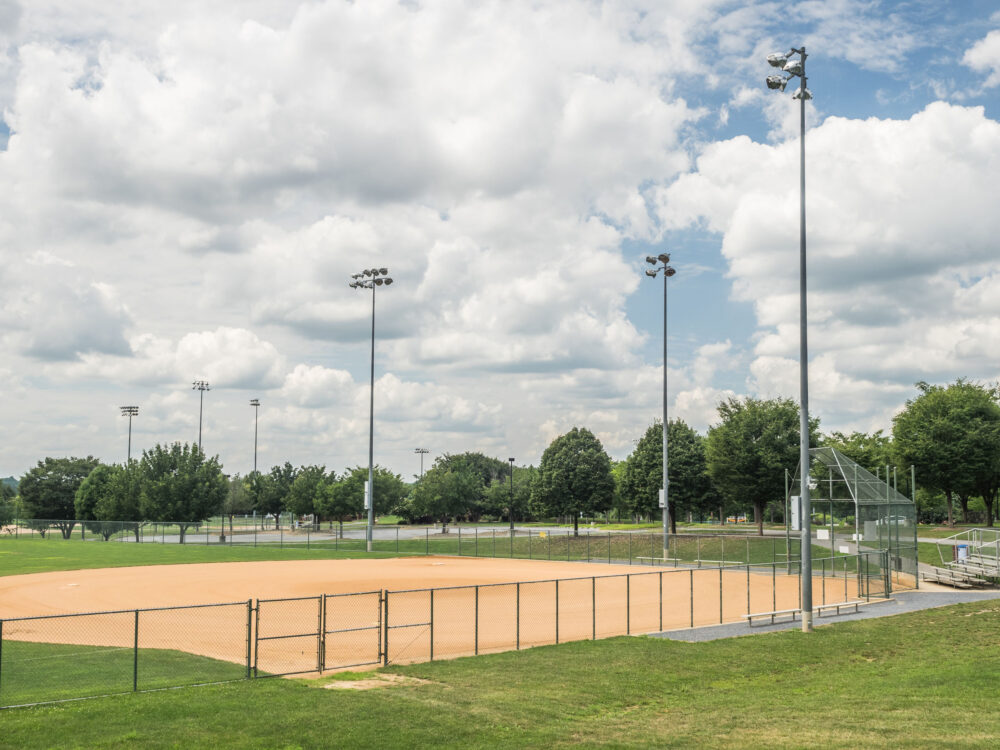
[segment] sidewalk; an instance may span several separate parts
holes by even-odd
[[[896,593],[892,599],[863,606],[856,612],[819,617],[814,616],[814,626],[818,627],[847,621],[883,617],[966,602],[1000,599],[1000,590],[978,591],[974,592],[942,590],[929,591],[921,590]],[[699,642],[801,628],[801,620],[749,627],[746,623],[734,623],[658,633],[651,636],[689,642]]]

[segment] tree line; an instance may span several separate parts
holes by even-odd
[[[362,517],[367,467],[353,467],[337,473],[318,466],[276,465],[268,472],[226,477],[217,457],[207,458],[196,445],[176,444],[151,448],[129,466],[103,464],[93,458],[46,458],[21,478],[16,499],[5,482],[0,524],[13,517],[58,520],[50,525],[68,537],[78,521],[100,532],[105,521],[162,521],[189,525],[211,517],[256,513],[264,524],[283,513],[340,523]],[[585,428],[575,428],[555,439],[544,451],[538,466],[520,466],[476,452],[441,455],[425,474],[410,484],[383,467],[375,468],[375,513],[396,515],[405,523],[451,522],[563,520],[578,526],[581,516],[634,521],[657,518],[662,480],[662,422],[653,422],[624,461],[613,462],[596,436]],[[946,387],[917,383],[917,393],[893,419],[892,432],[820,433],[818,418],[810,422],[810,445],[830,445],[875,474],[898,473],[900,490],[909,496],[909,466],[917,466],[920,490],[916,495],[921,520],[954,524],[956,502],[963,522],[994,524],[1000,485],[1000,394],[996,388],[960,379]],[[668,424],[670,510],[675,528],[678,518],[724,522],[728,516],[752,516],[761,534],[765,520],[784,521],[785,472],[793,473],[799,458],[799,410],[792,399],[730,398],[718,404],[719,421],[703,435],[679,419]]]

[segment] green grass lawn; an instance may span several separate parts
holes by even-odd
[[[304,545],[278,547],[260,546],[212,546],[189,544],[141,544],[37,538],[27,539],[0,538],[0,576],[52,571],[96,568],[195,563],[276,560],[331,559],[363,556],[384,557],[396,556],[390,549],[368,553],[363,550],[363,542],[357,543],[357,549],[337,550],[322,548],[306,549]]]
[[[6,710],[1,715],[0,747],[8,748],[319,748],[334,747],[371,748],[622,747],[649,748],[859,748],[989,747],[1000,737],[1000,711],[996,704],[996,686],[1000,673],[1000,601],[967,604],[887,618],[826,626],[809,635],[791,631],[693,645],[650,638],[618,638],[382,670],[429,682],[367,691],[322,689],[323,682],[271,679],[90,700],[54,706]]]
[[[0,705],[14,705],[42,701],[52,701],[132,691],[134,685],[143,690],[242,679],[246,677],[246,666],[166,649],[139,649],[137,670],[132,645],[119,648],[28,642],[5,639],[3,645],[0,691]]]

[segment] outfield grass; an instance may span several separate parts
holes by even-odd
[[[1000,713],[995,700],[1000,663],[995,634],[1000,630],[1000,602],[992,601],[822,627],[810,635],[792,631],[698,644],[643,638],[620,638],[382,670],[424,679],[430,683],[363,691],[322,689],[323,682],[271,679],[90,700],[55,706],[3,711],[0,748],[85,747],[372,748],[617,747],[654,748],[806,747],[857,748],[987,747],[1000,735]]]
[[[321,548],[306,549],[304,545],[287,545],[283,547],[217,546],[196,545],[132,544],[94,541],[0,538],[0,576],[63,570],[193,563],[317,559],[337,559],[363,556],[384,558],[396,556],[395,552],[387,550],[370,553],[359,550],[337,550]]]

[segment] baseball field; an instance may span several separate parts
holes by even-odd
[[[945,734],[928,716],[955,721],[959,713],[976,714],[957,746],[971,746],[998,727],[997,714],[976,688],[1000,673],[994,640],[1000,612],[995,602],[822,628],[807,638],[795,632],[703,644],[682,644],[648,637],[589,641],[595,620],[612,633],[626,616],[633,634],[659,630],[660,601],[669,613],[693,607],[687,589],[671,590],[671,581],[694,575],[656,569],[642,573],[649,587],[632,578],[628,616],[614,599],[629,566],[460,558],[335,559],[285,560],[282,550],[266,551],[277,559],[237,562],[238,550],[219,550],[226,562],[149,566],[151,551],[119,544],[113,568],[80,569],[80,544],[12,545],[0,543],[0,571],[46,570],[0,577],[2,617],[228,602],[246,618],[246,600],[304,601],[318,593],[416,589],[455,592],[438,595],[438,630],[427,640],[425,622],[428,595],[410,595],[412,611],[401,605],[407,597],[399,593],[389,621],[400,626],[389,646],[390,666],[371,672],[340,672],[308,680],[255,680],[4,711],[0,747],[164,747],[216,745],[225,747],[602,746],[800,746],[821,739],[832,747],[911,746]],[[184,609],[138,644],[151,671],[229,667],[238,679],[245,650],[230,645],[242,632]],[[23,638],[20,648],[69,649],[66,653],[35,652],[41,682],[86,682],[101,668],[132,648],[100,644],[118,628],[106,619],[98,628],[60,628],[61,638]],[[555,580],[560,580],[560,645],[428,664],[427,645],[434,644],[436,658],[472,652],[468,631],[479,623],[479,653],[508,649],[511,607],[491,608],[484,591],[515,593],[516,582],[537,581],[538,600],[522,599],[524,646],[553,642]],[[734,613],[745,609],[747,571],[723,572],[723,578]],[[703,570],[707,599],[693,598],[695,612],[718,610],[718,570]],[[278,641],[267,659],[275,672],[286,657],[295,664],[294,640]],[[156,641],[157,634],[187,632],[190,645]],[[959,674],[963,677],[946,696],[935,685]],[[893,743],[874,728],[898,728]],[[608,587],[598,606],[592,597],[598,584]],[[972,654],[977,639],[993,648]],[[795,596],[796,580],[790,576],[786,595]],[[78,669],[71,666],[74,653],[84,655]],[[70,570],[59,571],[61,551]],[[5,664],[11,645],[5,628]],[[145,564],[130,566],[131,554]],[[177,552],[163,550],[175,564]]]

